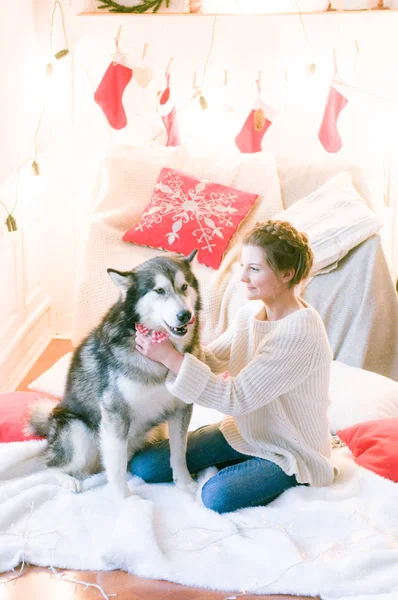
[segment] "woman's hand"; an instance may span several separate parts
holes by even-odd
[[[150,359],[161,363],[174,373],[177,374],[183,361],[183,355],[176,350],[170,340],[165,338],[160,344],[153,341],[150,335],[144,335],[136,331],[136,349],[143,355]]]

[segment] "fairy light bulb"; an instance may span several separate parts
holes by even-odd
[[[38,162],[35,160],[34,160],[31,165],[32,171],[35,177],[40,176],[40,168]]]
[[[315,75],[317,70],[317,65],[314,63],[312,62],[306,65],[306,69],[307,75],[312,76],[314,76]]]
[[[50,63],[47,63],[45,72],[47,77],[51,77],[53,74],[54,70],[54,66],[52,62],[48,62]]]
[[[54,56],[56,60],[59,60],[63,58],[69,54],[69,50],[66,48],[64,48],[54,54]]]
[[[201,88],[197,85],[196,80],[196,70],[194,73],[193,86],[192,84],[193,90],[192,99],[199,97],[199,104],[202,110],[204,110],[208,109],[208,104],[206,99]]]
[[[207,110],[208,108],[208,104],[206,98],[205,98],[202,93],[199,98],[199,103],[202,110]]]

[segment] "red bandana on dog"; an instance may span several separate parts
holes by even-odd
[[[149,328],[143,325],[138,323],[139,324],[135,324],[136,331],[145,336],[151,333],[151,339],[156,343],[160,343],[169,338],[169,334],[165,331],[150,330]]]

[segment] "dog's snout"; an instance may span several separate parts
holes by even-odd
[[[179,312],[176,314],[178,320],[183,324],[185,324],[189,322],[192,316],[191,312],[187,310],[183,310]]]

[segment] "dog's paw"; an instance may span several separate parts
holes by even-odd
[[[133,491],[128,488],[126,494],[125,499],[131,498],[132,497],[136,497],[136,495]]]
[[[187,481],[176,481],[174,482],[177,488],[183,491],[193,497],[197,496],[196,495],[197,489],[197,483],[192,479],[191,479]]]
[[[193,481],[190,483],[184,488],[186,492],[190,494],[193,497],[195,497],[197,492],[198,486],[197,482]]]
[[[132,492],[126,485],[126,487],[122,489],[118,488],[113,488],[113,497],[116,503],[117,504],[121,504],[126,500],[130,498],[135,496],[134,492]]]
[[[56,480],[59,485],[66,491],[74,493],[79,493],[81,490],[81,482],[76,478],[69,475],[62,473],[60,473],[55,475]]]
[[[88,491],[99,486],[105,485],[107,482],[106,472],[100,472],[100,473],[92,475],[81,481],[81,491],[84,492]]]

